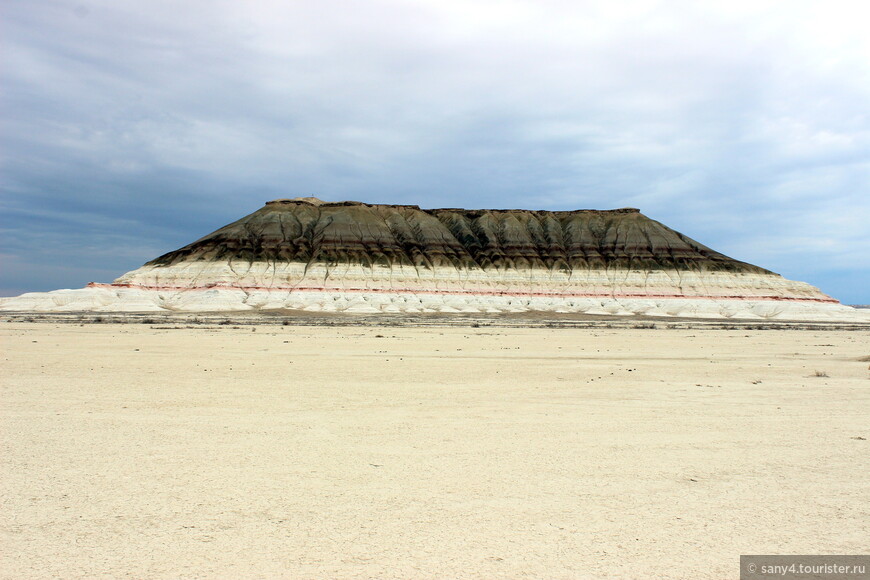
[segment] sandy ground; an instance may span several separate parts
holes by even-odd
[[[625,329],[214,327],[162,329],[144,325],[0,324],[2,355],[2,481],[2,578],[41,578],[737,578],[739,554],[792,553],[866,553],[870,527],[870,361],[870,332]]]

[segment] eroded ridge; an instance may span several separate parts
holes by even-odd
[[[732,259],[640,213],[638,209],[560,211],[444,208],[427,210],[415,205],[379,205],[353,201],[327,202],[311,197],[269,201],[263,208],[181,248],[158,257],[109,284],[94,284],[86,288],[3,299],[3,310],[207,310],[290,309],[377,312],[467,312],[540,311],[716,317],[823,319],[854,316],[856,312],[807,284],[786,279],[763,268]]]

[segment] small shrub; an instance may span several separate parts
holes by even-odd
[[[813,376],[818,377],[825,377],[823,378],[829,377],[828,373],[825,371],[823,371],[815,370]]]

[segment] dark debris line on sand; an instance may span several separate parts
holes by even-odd
[[[538,313],[530,312],[511,314],[363,314],[315,313],[300,311],[274,311],[250,313],[152,313],[87,313],[81,312],[59,313],[6,313],[0,318],[1,322],[22,322],[76,324],[137,324],[160,325],[164,328],[182,328],[205,325],[224,326],[278,325],[289,326],[386,327],[464,327],[584,329],[600,328],[611,329],[672,329],[767,330],[870,331],[870,323],[732,320],[650,317],[619,317],[600,315]]]

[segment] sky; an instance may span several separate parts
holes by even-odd
[[[724,254],[815,285],[846,304],[870,304],[870,34],[870,4],[862,1],[498,0],[248,0],[0,0],[0,295],[81,287],[91,281],[105,282],[254,211],[270,199],[313,195],[328,201],[417,204],[422,207],[513,208],[558,210],[632,207]]]

